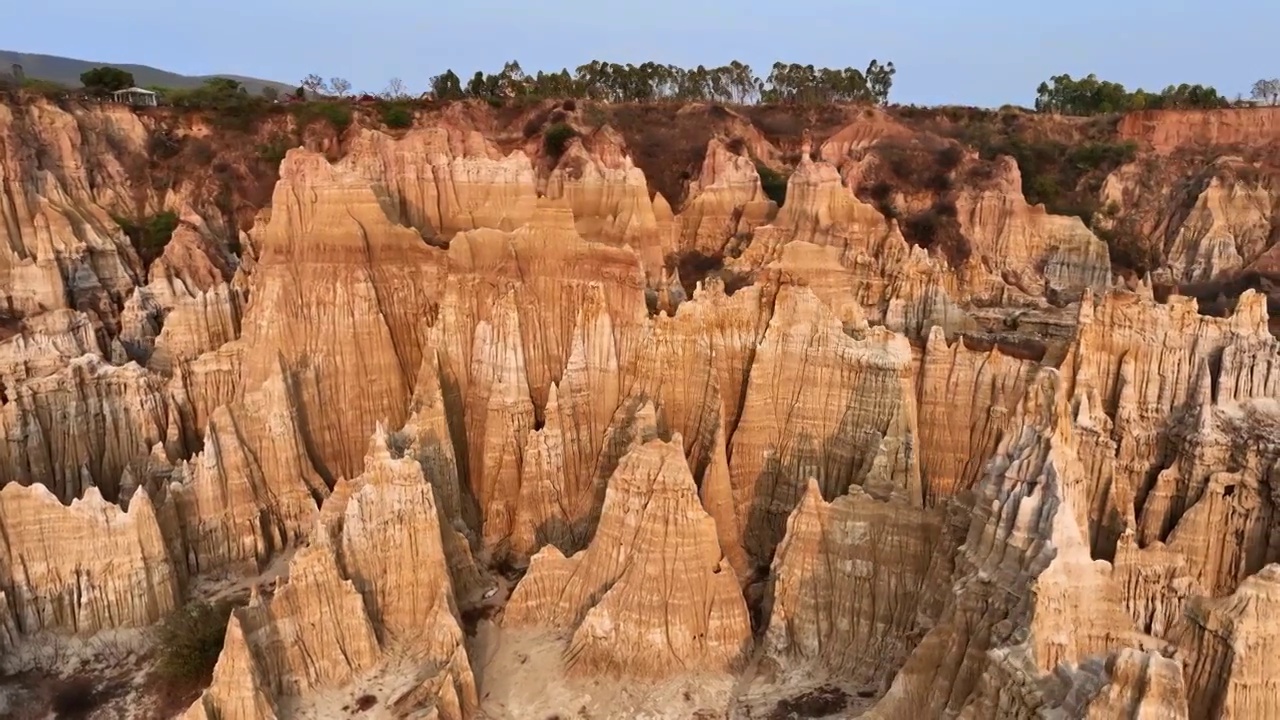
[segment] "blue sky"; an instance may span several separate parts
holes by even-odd
[[[396,75],[415,90],[423,90],[431,76],[451,67],[463,74],[479,69],[496,72],[507,59],[519,59],[526,71],[570,69],[592,59],[637,63],[649,60],[686,66],[717,65],[739,58],[764,75],[774,60],[838,67],[864,67],[871,58],[894,62],[898,69],[891,99],[903,103],[997,105],[1010,102],[1030,105],[1037,83],[1057,73],[1088,74],[1152,90],[1180,82],[1212,84],[1228,97],[1246,93],[1256,78],[1280,76],[1280,3],[1275,0],[1074,0],[1066,4],[1036,0],[927,0],[869,3],[858,0],[739,0],[730,3],[693,0],[527,0],[306,0],[219,0],[207,4],[174,0],[116,0],[106,5],[92,0],[15,0],[5,9],[0,31],[0,49],[150,65],[185,74],[234,73],[293,83],[309,72],[348,78],[358,90],[380,91]]]

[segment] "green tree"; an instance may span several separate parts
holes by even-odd
[[[80,75],[80,81],[87,91],[96,95],[102,95],[132,87],[135,82],[133,75],[126,71],[110,66],[102,66],[86,71]]]
[[[275,102],[279,96],[279,92],[274,86],[264,86],[261,91],[261,94],[263,98],[271,102]]]
[[[1145,109],[1172,108],[1206,108],[1225,107],[1229,102],[1214,87],[1184,84],[1169,86],[1159,93],[1152,93],[1140,89],[1130,92],[1121,84],[1098,79],[1094,73],[1077,80],[1065,74],[1041,83],[1037,89],[1036,108],[1038,112],[1083,116],[1114,113]]]
[[[892,84],[892,78],[896,73],[896,69],[892,61],[882,65],[874,58],[870,63],[865,73],[868,89],[873,98],[881,105],[887,103]]]
[[[486,80],[485,74],[481,71],[476,71],[466,87],[466,94],[471,97],[482,98],[489,96],[488,88],[489,86]]]
[[[893,64],[872,60],[864,71],[856,68],[818,68],[811,65],[775,63],[767,79],[759,78],[750,66],[735,60],[723,66],[686,68],[649,62],[637,65],[593,60],[574,69],[528,75],[515,60],[507,62],[498,74],[477,71],[465,85],[452,70],[432,79],[432,90],[438,99],[471,97],[498,101],[503,98],[523,96],[584,99],[612,102],[637,102],[678,101],[689,102],[814,104],[828,102],[887,103],[896,69]]]
[[[222,648],[231,611],[230,605],[192,602],[174,612],[156,628],[157,670],[168,680],[181,683],[201,682],[210,678]]]
[[[497,94],[502,97],[514,97],[527,94],[529,88],[527,75],[525,74],[518,61],[513,60],[506,63],[497,77],[496,86]]]
[[[432,92],[437,100],[451,100],[463,98],[464,94],[459,76],[451,69],[443,73],[432,78],[431,83]]]

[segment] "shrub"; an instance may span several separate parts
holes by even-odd
[[[179,224],[178,216],[174,212],[165,211],[144,219],[141,223],[136,223],[126,218],[118,217],[114,218],[129,238],[143,262],[145,267],[149,267],[152,262],[160,256]]]
[[[215,149],[211,141],[206,138],[195,138],[189,144],[190,149],[189,152],[190,159],[196,166],[208,166],[212,164],[216,155]]]
[[[939,172],[929,176],[924,183],[924,187],[929,190],[938,193],[945,193],[952,189],[952,182],[950,176],[945,172]]]
[[[893,187],[891,183],[883,180],[879,180],[871,185],[868,190],[869,195],[876,203],[887,202],[892,198],[893,192]]]
[[[914,214],[904,220],[902,227],[903,235],[910,243],[941,253],[952,267],[959,267],[972,255],[972,248],[968,239],[963,235],[957,219],[957,210],[953,202],[945,200],[939,200],[928,209]]]
[[[785,201],[787,189],[787,176],[778,172],[758,160],[755,164],[764,193],[780,207]]]
[[[51,705],[56,717],[60,719],[86,718],[99,704],[99,700],[94,683],[87,678],[79,677],[60,682],[54,691]]]
[[[64,97],[72,92],[71,88],[56,82],[47,80],[28,78],[23,81],[22,86],[23,90],[29,93],[51,99],[56,99]]]
[[[567,148],[570,140],[578,136],[577,131],[571,126],[566,123],[560,122],[549,127],[544,134],[544,148],[550,158],[557,160],[561,157]]]
[[[523,137],[527,139],[531,138],[539,132],[545,120],[545,116],[540,113],[527,119],[523,127]]]
[[[353,123],[353,117],[349,106],[343,103],[333,102],[307,102],[291,106],[300,126],[304,127],[316,122],[326,122],[339,133],[343,133]]]
[[[257,149],[257,155],[260,160],[277,169],[288,151],[294,144],[284,133],[274,133],[268,141],[259,145]]]
[[[189,603],[169,616],[156,628],[157,670],[167,680],[178,683],[206,682],[210,677],[222,648],[232,606],[226,603],[211,604],[197,601]]]
[[[604,125],[608,122],[608,116],[604,109],[598,106],[589,106],[585,112],[585,118],[588,124],[594,127],[600,127]]]
[[[1110,170],[1132,161],[1137,154],[1137,144],[1132,142],[1115,143],[1099,142],[1091,142],[1083,145],[1072,147],[1067,154],[1067,161],[1079,171],[1084,172],[1101,169]]]
[[[1138,275],[1142,275],[1163,265],[1162,251],[1158,244],[1143,237],[1131,220],[1116,221],[1111,227],[1094,226],[1093,230],[1097,236],[1107,244],[1112,264],[1117,269],[1131,271]]]
[[[935,160],[938,170],[943,173],[948,173],[957,168],[963,159],[964,155],[963,150],[957,145],[949,144],[938,150],[935,155]]]
[[[206,80],[200,87],[189,89],[160,89],[161,94],[170,105],[207,111],[211,122],[220,129],[238,132],[252,132],[256,126],[274,107],[272,103],[260,95],[250,95],[240,82],[229,78],[216,77]]]
[[[148,154],[154,160],[162,161],[171,159],[181,153],[183,142],[183,138],[174,135],[166,130],[159,130],[148,137]]]
[[[380,118],[382,123],[387,127],[393,129],[403,129],[412,127],[414,121],[414,117],[412,111],[402,103],[383,103],[380,109]]]
[[[262,98],[253,96],[245,96],[243,101],[213,108],[211,116],[214,125],[224,130],[243,133],[252,133],[267,115],[272,105]]]
[[[983,159],[992,160],[1001,155],[1011,155],[1018,164],[1022,178],[1022,190],[1029,204],[1044,204],[1049,212],[1062,215],[1078,215],[1089,225],[1096,206],[1096,196],[1106,175],[1136,157],[1137,145],[1131,142],[1089,142],[1075,146],[1055,140],[1027,139],[1018,136],[996,137],[983,133],[971,138]]]

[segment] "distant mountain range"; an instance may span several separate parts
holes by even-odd
[[[282,91],[292,91],[295,86],[285,83],[231,74],[222,74],[195,76],[181,75],[145,65],[83,60],[58,56],[0,50],[0,74],[8,74],[13,64],[21,65],[26,78],[52,81],[72,87],[80,86],[79,76],[85,71],[101,66],[108,65],[130,72],[139,87],[158,86],[181,89],[196,88],[212,77],[225,77],[239,81],[252,93],[257,93],[268,85]]]

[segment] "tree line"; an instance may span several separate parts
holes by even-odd
[[[851,67],[841,69],[821,68],[810,65],[775,63],[767,76],[761,79],[750,66],[735,60],[724,66],[687,68],[648,62],[639,65],[592,61],[569,71],[526,73],[517,61],[506,62],[498,73],[475,72],[466,79],[451,69],[430,79],[430,94],[441,101],[470,98],[494,101],[516,98],[570,98],[613,102],[698,101],[750,104],[758,103],[807,104],[844,102],[886,104],[896,70],[892,64],[872,60],[864,71]],[[314,73],[303,79],[299,89],[309,97],[348,97],[352,85],[340,76],[326,80]],[[380,96],[393,100],[409,98],[404,82],[394,77]]]
[[[1182,84],[1170,85],[1158,93],[1137,89],[1129,92],[1122,84],[1098,79],[1094,73],[1074,80],[1068,73],[1050,78],[1038,86],[1035,107],[1037,111],[1057,114],[1082,116],[1115,113],[1149,109],[1205,109],[1227,107],[1232,104],[1212,86]]]
[[[526,73],[517,61],[508,61],[498,73],[475,72],[465,81],[451,69],[430,79],[431,93],[438,99],[573,98],[612,102],[701,101],[740,104],[770,103],[783,104],[859,103],[882,104],[887,103],[896,70],[893,64],[872,60],[864,70],[848,67],[841,69],[777,62],[763,79],[748,65],[735,60],[724,66],[687,68],[650,62],[638,65],[599,61],[584,64],[571,71]]]
[[[693,101],[752,104],[814,105],[836,103],[887,104],[896,70],[892,62],[883,64],[873,59],[863,71],[852,67],[837,69],[777,62],[763,79],[748,65],[734,60],[725,66],[686,68],[649,62],[638,65],[593,61],[570,71],[526,73],[517,61],[506,62],[498,73],[474,72],[466,82],[452,69],[431,78],[429,95],[439,100],[481,99],[496,103],[516,98],[570,98],[614,102]],[[1084,116],[1152,109],[1205,109],[1227,107],[1233,104],[1214,87],[1197,84],[1170,85],[1158,93],[1135,89],[1090,75],[1077,79],[1064,73],[1039,84],[1034,105],[1037,112]],[[253,101],[241,83],[227,78],[213,78],[192,89],[152,88],[169,104],[220,109]],[[325,80],[316,74],[306,76],[288,99],[295,101],[344,99],[353,96],[352,83],[338,76]],[[103,65],[80,75],[84,92],[98,97],[134,85],[133,75],[118,68]],[[1253,84],[1250,97],[1258,103],[1280,105],[1280,79],[1262,79]],[[394,77],[376,97],[386,101],[407,101],[414,97],[402,79]],[[284,98],[268,85],[257,99],[271,102]]]

